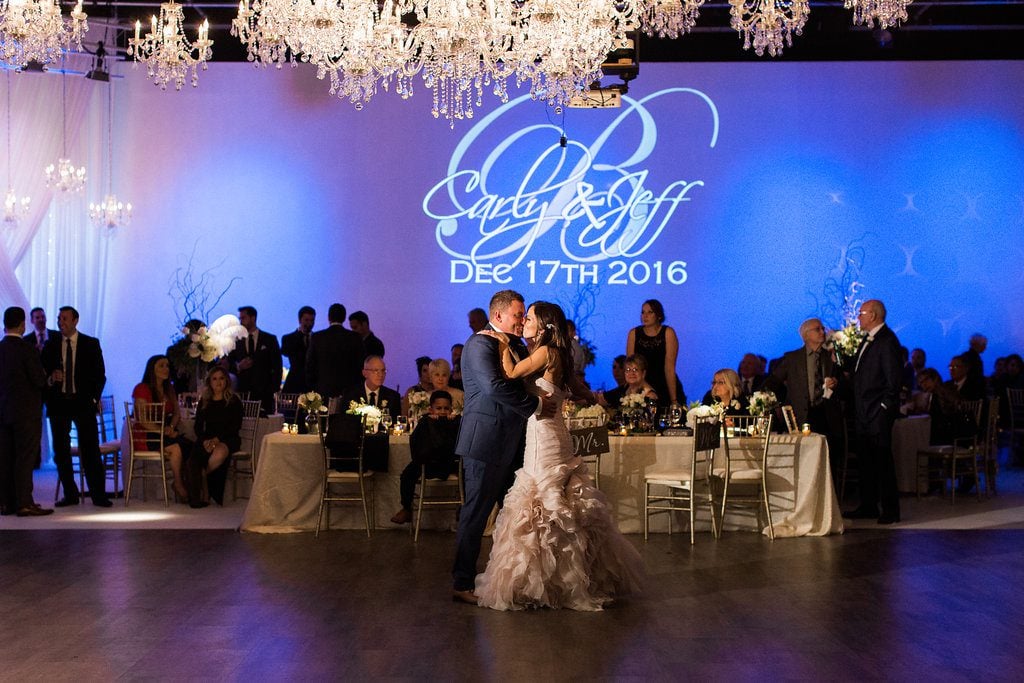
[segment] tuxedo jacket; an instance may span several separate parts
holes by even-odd
[[[38,340],[34,328],[31,332],[27,333],[23,336],[24,340],[29,342],[32,347],[35,348],[38,342]],[[47,329],[47,341],[51,338],[60,336],[60,332],[57,330],[53,330]]]
[[[232,368],[238,378],[238,392],[249,392],[254,400],[269,400],[281,387],[282,369],[281,352],[276,336],[260,329],[257,340],[257,346],[251,355],[247,349],[247,339],[240,339],[229,356]],[[254,364],[246,370],[239,370],[237,366],[240,361],[251,356]]]
[[[281,337],[281,355],[289,359],[289,371],[284,383],[283,391],[290,393],[306,393],[309,389],[306,378],[306,367],[307,348],[304,336],[300,331],[296,330]]]
[[[456,449],[459,456],[491,463],[503,467],[509,466],[519,452],[526,421],[537,409],[539,398],[526,392],[522,381],[506,379],[500,369],[499,341],[489,335],[473,334],[464,345],[461,363],[465,395],[462,422]],[[516,338],[511,340],[522,359],[526,351],[521,341]]]
[[[863,352],[858,351],[859,361],[854,359],[855,369],[853,373],[853,395],[858,429],[866,434],[880,436],[884,439],[891,438],[892,423],[899,413],[902,366],[899,341],[896,335],[887,325],[883,325],[876,334],[873,340],[862,344]]]
[[[15,336],[4,336],[0,342],[0,424],[20,425],[40,422],[42,413],[42,393],[46,383],[46,376],[40,359],[40,355],[32,344]],[[30,338],[35,341],[35,335]]]
[[[306,379],[309,386],[326,398],[341,396],[348,389],[363,383],[362,370],[364,354],[362,341],[358,334],[339,325],[332,326],[312,334],[306,360]]]
[[[811,405],[811,398],[808,387],[807,348],[803,346],[788,352],[774,365],[771,374],[765,384],[766,388],[776,394],[781,403],[792,405],[798,425],[809,421],[808,416]],[[838,385],[830,398],[824,400],[825,409],[829,415],[829,422],[842,420]],[[822,348],[820,354],[823,379],[828,377],[839,378],[839,370],[830,353]]]
[[[80,408],[86,405],[96,406],[99,402],[106,381],[104,360],[98,339],[78,332],[77,350],[74,365],[75,407]],[[49,339],[43,349],[41,359],[46,376],[50,376],[54,370],[63,367],[64,337],[58,334]],[[58,414],[65,403],[62,399],[62,384],[56,382],[45,392],[48,414]]]

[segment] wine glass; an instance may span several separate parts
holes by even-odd
[[[392,424],[392,417],[388,408],[382,410],[381,423],[383,425],[386,432],[390,432]]]
[[[397,436],[406,432],[408,428],[408,419],[403,415],[398,415],[395,418],[394,428]]]

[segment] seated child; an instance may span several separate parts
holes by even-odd
[[[426,466],[426,477],[433,479],[444,480],[456,470],[458,461],[455,451],[460,422],[458,417],[452,417],[452,398],[449,392],[441,390],[432,392],[428,412],[424,419],[420,419],[410,438],[411,462],[403,471],[400,477],[400,488],[401,508],[391,519],[392,523],[403,524],[412,520],[412,503],[416,485],[420,476],[421,466]]]

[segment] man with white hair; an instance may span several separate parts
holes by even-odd
[[[765,386],[779,396],[781,403],[792,405],[798,424],[808,423],[812,431],[826,436],[829,444],[830,462],[834,484],[838,484],[843,448],[842,436],[843,428],[842,406],[836,393],[839,370],[832,355],[824,346],[826,335],[822,322],[816,318],[809,318],[800,325],[799,332],[804,344],[799,348],[788,352],[775,364]]]

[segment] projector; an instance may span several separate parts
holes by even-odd
[[[573,96],[567,105],[571,108],[621,108],[621,93],[619,89],[613,87],[611,88],[592,88],[589,92]]]

